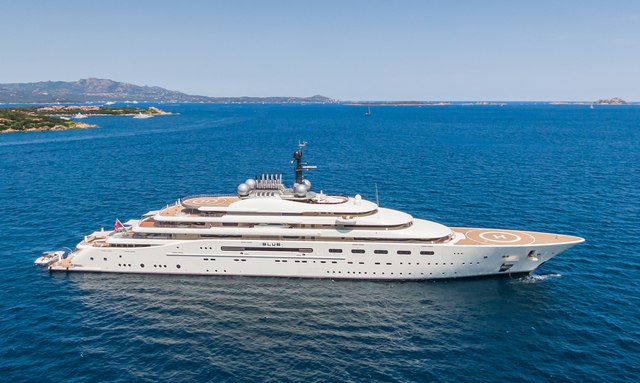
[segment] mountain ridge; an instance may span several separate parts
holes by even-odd
[[[61,81],[46,81],[27,83],[0,83],[0,103],[77,103],[100,102],[146,102],[184,102],[217,103],[330,103],[338,101],[327,97],[319,95],[308,97],[213,97],[197,95],[191,95],[181,92],[167,89],[157,86],[143,86],[107,79],[91,78],[71,82]]]

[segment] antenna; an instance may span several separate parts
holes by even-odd
[[[302,149],[308,145],[307,141],[303,141],[298,143],[298,149],[294,150],[293,156],[294,160],[290,162],[297,164],[294,169],[296,175],[295,180],[296,183],[301,184],[303,180],[303,175],[302,177],[303,170],[307,170],[316,169],[317,166],[308,165],[308,162],[302,162]]]
[[[379,200],[378,189],[378,185],[379,184],[375,183],[375,191],[376,203],[379,207]]]

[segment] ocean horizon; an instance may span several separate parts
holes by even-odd
[[[632,382],[640,373],[640,285],[638,281],[640,243],[640,108],[509,102],[505,105],[371,106],[371,117],[364,117],[367,107],[336,104],[136,104],[157,106],[174,114],[139,120],[128,117],[89,117],[84,120],[101,128],[0,135],[0,155],[2,212],[0,248],[3,296],[0,300],[0,380],[13,382],[248,381],[447,381],[468,382],[509,381],[536,382],[579,381]],[[308,141],[304,159],[319,168],[306,174],[316,190],[376,200],[376,187],[381,205],[450,226],[485,227],[560,233],[584,237],[587,241],[555,257],[529,276],[417,282],[351,281],[311,279],[80,273],[50,274],[32,263],[43,251],[73,247],[87,234],[170,204],[183,196],[207,193],[234,193],[238,184],[262,171],[283,171],[287,185],[294,180],[290,154],[300,141]]]

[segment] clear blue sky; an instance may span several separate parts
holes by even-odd
[[[193,94],[216,96],[305,96],[320,94],[345,100],[591,100],[615,96],[640,102],[640,1],[335,1],[138,1],[58,1],[0,0],[0,82],[71,81],[89,77],[107,78],[142,85],[156,85]]]

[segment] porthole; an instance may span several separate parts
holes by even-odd
[[[142,268],[146,267],[144,265],[144,264],[141,263],[140,266]]]
[[[179,264],[175,266],[178,268],[179,270],[181,267]]]
[[[90,257],[90,260],[93,261],[95,259],[92,257]]]

